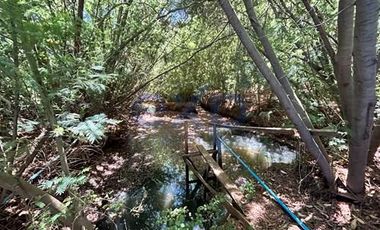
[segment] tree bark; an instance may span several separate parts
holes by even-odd
[[[78,0],[77,17],[76,15],[75,22],[75,29],[74,48],[74,54],[76,55],[80,52],[81,48],[81,34],[83,18],[84,6],[84,0]]]
[[[349,189],[356,194],[362,194],[365,190],[365,171],[367,163],[368,152],[373,124],[374,110],[376,102],[376,96],[375,94],[376,82],[377,60],[376,53],[377,29],[379,16],[380,2],[377,0],[356,0],[356,12],[354,38],[354,56],[353,61],[354,77],[353,118],[351,128],[351,133],[349,153],[349,159],[347,183]]]
[[[263,59],[238,18],[228,0],[218,0],[227,17],[231,26],[232,26],[242,43],[245,47],[249,55],[271,87],[271,88],[278,98],[282,106],[297,129],[301,137],[308,149],[313,155],[317,161],[329,185],[334,187],[334,174],[330,166],[328,161],[321,151],[312,135],[308,130],[305,124],[297,112],[293,104],[289,98],[281,84],[272,72]]]
[[[380,120],[378,120],[377,124],[374,125],[372,134],[371,139],[368,156],[368,165],[374,164],[373,163],[374,157],[380,146]]]
[[[281,84],[294,106],[297,112],[300,116],[305,124],[309,129],[313,129],[314,127],[307,112],[299,99],[292,88],[290,83],[271,45],[269,40],[266,35],[257,18],[252,0],[244,0],[245,7],[251,24],[251,26],[256,33],[260,41],[264,48],[266,56],[272,65],[273,71],[276,77]],[[329,157],[325,148],[321,140],[318,136],[314,136],[315,140],[325,157],[329,160]]]
[[[65,205],[60,201],[46,192],[35,186],[21,179],[11,175],[4,172],[0,172],[0,187],[7,190],[11,191],[24,198],[30,199],[36,202],[41,202],[47,206],[54,214],[58,213],[62,213],[62,216],[59,218],[60,222],[67,226],[74,227],[74,229],[81,229],[82,225],[86,229],[94,229],[94,225],[85,218],[81,216],[74,216],[69,213]]]
[[[339,0],[339,8],[338,12],[340,12],[338,16],[338,48],[336,58],[334,63],[336,71],[336,78],[339,92],[341,108],[342,108],[343,117],[347,122],[349,126],[353,118],[352,116],[353,81],[351,68],[352,64],[353,41],[354,19],[354,0]]]

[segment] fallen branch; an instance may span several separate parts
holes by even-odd
[[[60,222],[67,226],[74,226],[73,230],[74,229],[82,229],[83,226],[85,230],[86,229],[95,229],[92,223],[82,216],[77,216],[70,214],[65,205],[60,201],[53,196],[37,187],[20,178],[11,175],[4,172],[0,172],[0,185],[3,189],[8,190],[24,198],[30,199],[36,202],[41,202],[45,205],[55,214],[59,213],[62,214],[59,219]]]
[[[43,129],[39,136],[35,139],[30,148],[29,154],[28,155],[24,163],[21,165],[19,170],[17,171],[16,176],[21,177],[23,173],[30,164],[31,164],[38,153],[43,144],[47,139],[48,138],[47,133],[48,133],[46,129]]]
[[[270,127],[262,127],[244,126],[240,126],[226,125],[215,123],[210,123],[211,125],[215,125],[218,127],[248,131],[253,131],[266,133],[279,134],[296,135],[298,134],[297,129],[293,128]],[[332,137],[339,136],[338,132],[334,130],[320,129],[308,129],[312,135],[321,136],[325,136]]]

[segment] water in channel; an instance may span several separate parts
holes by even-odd
[[[138,134],[131,139],[132,151],[140,153],[149,164],[153,171],[152,176],[141,188],[120,196],[125,202],[127,209],[119,225],[119,229],[163,229],[157,222],[164,210],[178,207],[187,206],[190,211],[195,211],[198,206],[203,204],[201,194],[190,201],[186,200],[185,193],[185,166],[181,156],[184,152],[184,126],[187,121],[189,125],[189,143],[201,144],[207,149],[212,149],[212,128],[207,123],[211,121],[217,121],[226,124],[233,124],[231,120],[207,112],[197,107],[198,114],[186,115],[186,117],[173,113],[156,113],[153,105],[145,104],[146,110],[137,117],[139,126]],[[227,129],[218,129],[218,134],[255,169],[259,171],[278,163],[292,163],[296,158],[296,152],[286,147],[272,142],[267,138],[248,133],[236,134]],[[240,176],[248,176],[236,160],[232,157],[222,148],[223,162],[226,171],[234,179]]]

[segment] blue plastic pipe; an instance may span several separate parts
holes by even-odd
[[[217,140],[225,146],[229,153],[233,155],[238,160],[240,164],[244,166],[244,167],[253,177],[271,196],[280,206],[297,224],[302,230],[309,230],[308,226],[295,215],[286,205],[268,186],[255,172],[253,169],[251,169],[249,165],[232,149],[218,136],[217,135]]]

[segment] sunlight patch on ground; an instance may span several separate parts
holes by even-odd
[[[249,204],[245,205],[245,210],[250,222],[254,225],[256,225],[262,221],[266,219],[267,214],[267,210],[271,212],[272,210],[272,208],[268,208],[268,205],[271,205],[270,200],[268,203],[268,199],[264,198],[262,200],[254,201],[250,202]]]
[[[336,210],[334,214],[332,216],[334,220],[334,222],[338,224],[340,226],[350,223],[351,215],[351,213],[350,204],[342,202],[338,202],[336,206]]]
[[[113,156],[106,162],[103,162],[98,165],[97,164],[91,172],[92,175],[88,182],[95,188],[98,188],[105,184],[105,180],[106,180],[114,175],[123,165],[125,161],[125,159],[117,154]]]

